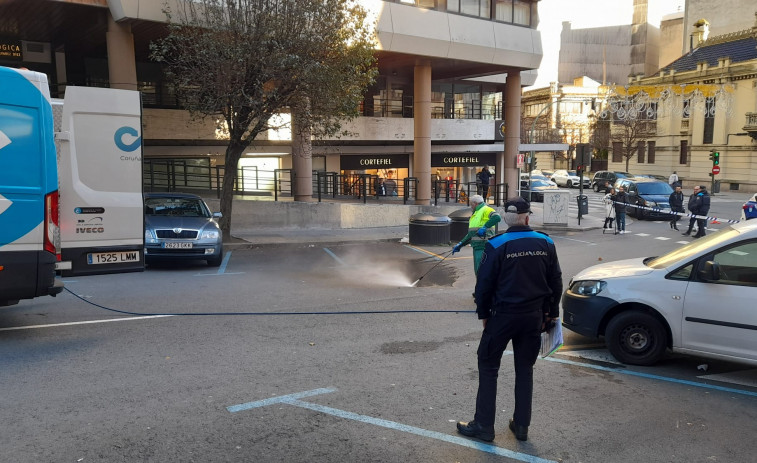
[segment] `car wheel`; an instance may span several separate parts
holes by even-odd
[[[221,264],[223,260],[223,251],[221,251],[217,257],[210,259],[207,260],[207,262],[208,266],[215,267],[219,267]]]
[[[661,323],[652,315],[638,311],[627,311],[619,314],[612,318],[606,329],[605,338],[609,350],[616,359],[626,364],[639,365],[652,365],[661,359],[664,354],[667,344],[666,333]]]
[[[594,184],[593,187],[594,192],[599,192],[599,186],[598,184]]]
[[[573,186],[572,181],[568,180],[567,182],[567,186],[568,188],[572,188]]]

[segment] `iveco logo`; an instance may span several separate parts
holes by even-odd
[[[176,234],[181,234],[183,230],[182,228],[174,228],[173,231]]]

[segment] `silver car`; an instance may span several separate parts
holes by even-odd
[[[223,245],[221,231],[215,219],[222,217],[220,212],[212,213],[205,202],[198,195],[179,193],[146,193],[145,198],[145,262],[149,263],[164,259],[206,260],[209,266],[220,266],[223,258]]]

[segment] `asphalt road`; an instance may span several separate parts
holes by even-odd
[[[566,347],[550,360],[537,360],[533,423],[526,443],[516,441],[506,428],[513,407],[511,356],[503,357],[495,441],[490,446],[456,434],[454,421],[472,419],[477,384],[476,349],[481,327],[471,296],[473,273],[470,247],[433,268],[449,247],[418,247],[386,242],[336,245],[283,245],[234,250],[220,269],[187,264],[152,267],[142,273],[78,277],[65,280],[71,292],[0,309],[1,462],[242,462],[400,462],[486,462],[491,461],[572,462],[752,462],[757,449],[753,434],[757,413],[757,370],[738,365],[673,355],[654,367],[629,367],[617,363],[598,342],[566,332]],[[686,239],[663,223],[629,221],[627,235],[603,235],[601,231],[555,234],[566,283],[573,274],[596,262],[665,252]],[[112,313],[89,303],[140,314],[187,314],[167,318]],[[408,284],[428,272],[417,288]],[[713,203],[730,212],[732,204]]]

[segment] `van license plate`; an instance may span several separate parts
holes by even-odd
[[[190,249],[193,247],[193,243],[169,242],[163,243],[163,248],[173,249]]]
[[[139,251],[123,251],[121,252],[114,252],[92,253],[87,254],[87,258],[88,264],[112,264],[119,263],[140,262]]]

